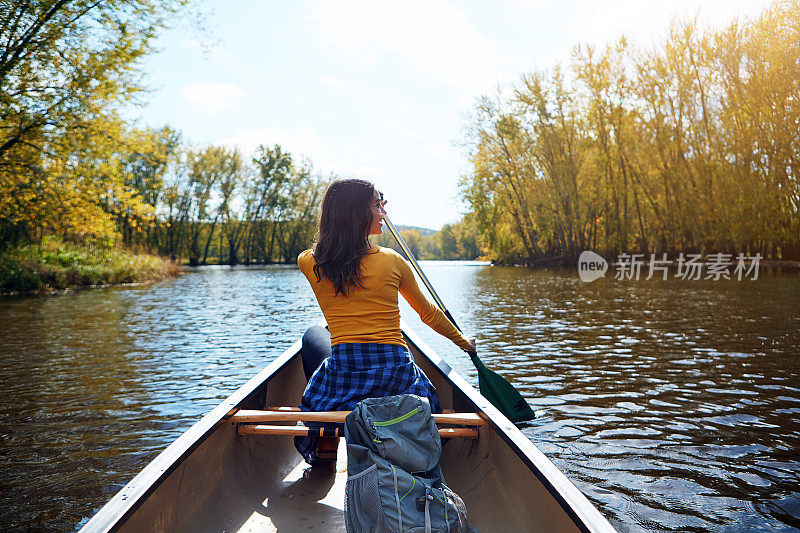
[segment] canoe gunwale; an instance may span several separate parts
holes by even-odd
[[[440,355],[431,348],[401,320],[401,328],[408,341],[436,367],[455,390],[459,390],[475,405],[491,427],[526,465],[548,491],[557,501],[581,531],[592,533],[599,532],[615,533],[616,529],[608,521],[575,485],[521,431],[447,363]]]
[[[79,531],[79,533],[111,532],[117,530],[126,520],[147,498],[196,449],[221,425],[227,422],[228,416],[270,379],[301,351],[301,340],[298,340],[265,368],[249,380],[182,434],[157,456],[96,513],[90,519]]]

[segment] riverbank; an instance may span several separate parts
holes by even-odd
[[[503,261],[491,259],[487,260],[494,266],[507,266],[533,268],[578,268],[578,259],[572,256],[555,256],[522,261]],[[758,263],[760,268],[774,269],[781,268],[791,271],[800,270],[800,261],[787,259],[760,259]],[[674,269],[678,268],[679,262],[673,258],[666,261],[657,260],[659,265]],[[697,265],[705,266],[712,262],[706,254],[696,261]],[[636,259],[646,267],[650,261],[650,254],[644,254]],[[619,264],[619,261],[608,261],[608,266],[612,268]],[[735,266],[736,260],[733,255],[729,263]],[[752,257],[748,255],[747,262],[751,261]],[[691,257],[687,253],[687,262]]]
[[[0,294],[26,293],[110,285],[154,282],[179,275],[181,268],[179,264],[161,257],[133,252],[122,248],[112,247],[107,248],[67,243],[52,239],[46,239],[40,244],[18,247],[0,253]]]

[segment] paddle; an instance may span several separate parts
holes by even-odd
[[[503,377],[485,366],[476,354],[469,354],[472,361],[478,372],[480,393],[512,422],[523,422],[535,418],[535,413],[519,392]],[[441,310],[459,332],[463,332],[454,319],[442,301],[425,275],[405,242],[386,215],[383,218],[392,234],[409,259],[413,267]]]

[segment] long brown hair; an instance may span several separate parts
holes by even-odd
[[[322,202],[316,243],[313,252],[316,264],[313,268],[318,283],[324,275],[333,283],[336,297],[340,294],[348,296],[348,290],[357,287],[364,288],[360,266],[362,257],[369,252],[368,232],[372,221],[372,203],[374,202],[375,188],[371,182],[355,178],[335,179],[326,190]]]

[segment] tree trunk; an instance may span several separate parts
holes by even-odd
[[[212,222],[209,235],[205,246],[202,260],[202,264],[205,265],[207,261],[207,259],[210,243],[213,237],[214,231],[219,215],[217,215]]]

